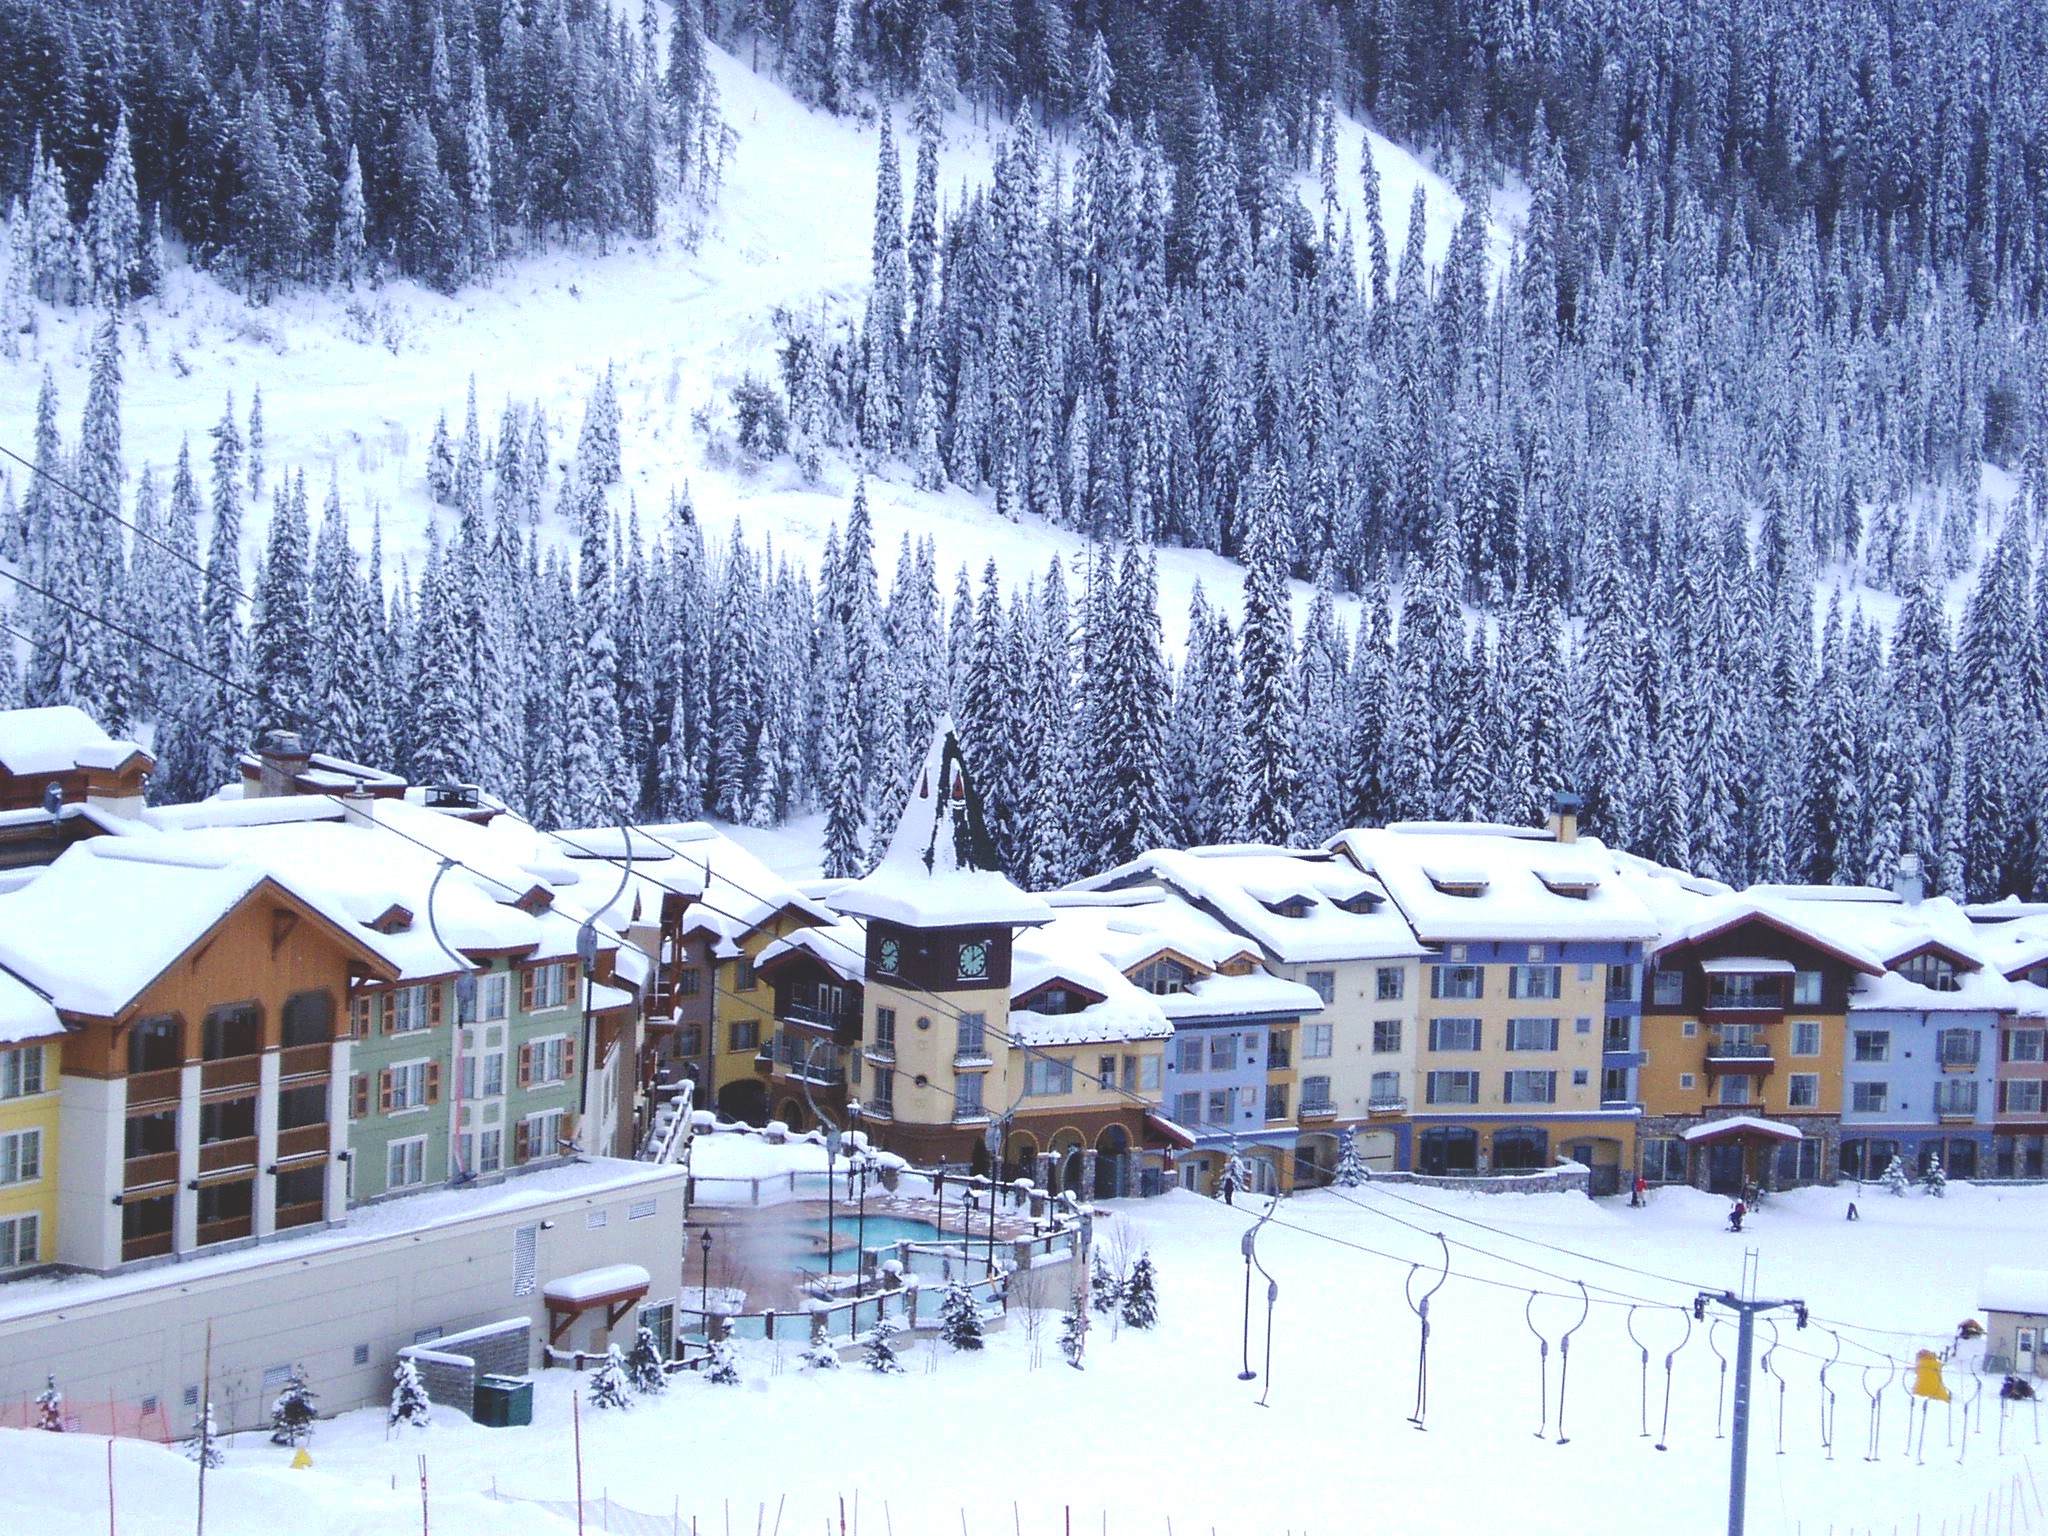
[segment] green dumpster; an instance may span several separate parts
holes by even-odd
[[[531,1379],[498,1375],[484,1375],[477,1382],[474,1394],[474,1422],[487,1427],[527,1426],[532,1423],[533,1384]]]

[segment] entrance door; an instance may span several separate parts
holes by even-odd
[[[2015,1341],[2015,1374],[2023,1376],[2030,1375],[2034,1370],[2039,1340],[2037,1328],[2021,1327],[2016,1330]]]
[[[1740,1193],[1743,1185],[1743,1149],[1740,1141],[1723,1141],[1711,1144],[1709,1151],[1709,1192],[1734,1196]]]

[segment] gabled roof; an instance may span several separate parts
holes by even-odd
[[[688,904],[681,926],[684,935],[708,935],[723,958],[739,954],[741,942],[780,917],[808,925],[832,924],[838,916],[830,907],[807,896],[775,874],[748,849],[705,822],[648,826],[565,829],[546,836],[562,861],[562,873],[576,888],[575,903],[597,909],[604,920],[623,929],[640,914],[660,911],[662,895],[681,896]],[[630,878],[621,891],[621,865],[630,865]]]
[[[81,768],[107,771],[120,770],[139,758],[146,767],[154,767],[155,758],[134,742],[112,738],[86,712],[71,705],[0,711],[0,772],[12,776],[32,776],[70,772]]]
[[[45,994],[5,969],[0,969],[0,1045],[15,1045],[60,1035],[64,1032],[61,1020]]]
[[[1021,927],[1051,921],[1051,910],[1042,898],[1024,892],[1000,871],[982,819],[980,803],[950,719],[941,718],[882,861],[873,872],[837,891],[831,899],[840,912],[922,928],[983,925]]]
[[[1658,954],[1698,946],[1756,923],[1843,962],[1864,975],[1878,975],[1884,971],[1883,957],[1869,947],[1804,920],[1801,914],[1786,910],[1788,904],[1781,901],[1768,903],[1748,896],[1734,896],[1705,903],[1693,921],[1666,935],[1658,946]]]

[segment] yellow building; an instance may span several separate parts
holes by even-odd
[[[0,1274],[50,1261],[56,1251],[60,1078],[63,1028],[48,1000],[7,972],[0,972]]]

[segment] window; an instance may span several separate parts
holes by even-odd
[[[977,1115],[983,1111],[983,1091],[984,1079],[978,1075],[968,1075],[956,1078],[955,1100],[957,1113],[961,1115]]]
[[[1669,1007],[1682,1005],[1684,997],[1684,973],[1676,969],[1658,968],[1653,975],[1652,999],[1655,1005]]]
[[[489,1128],[480,1132],[476,1159],[472,1166],[477,1174],[491,1174],[500,1171],[503,1165],[503,1134],[501,1129]]]
[[[1884,1113],[1888,1107],[1888,1082],[1861,1082],[1852,1085],[1852,1108],[1859,1113]]]
[[[1680,1090],[1689,1091],[1696,1089],[1696,1074],[1690,1073],[1681,1073],[1679,1077]]]
[[[1682,1036],[1686,1038],[1695,1038],[1698,1033],[1698,1024],[1696,1020],[1687,1019],[1682,1022],[1681,1031]]]
[[[1641,1174],[1645,1181],[1655,1183],[1684,1182],[1687,1146],[1680,1138],[1648,1138],[1641,1142]]]
[[[2036,1079],[2009,1081],[2001,1085],[2001,1111],[2013,1114],[2038,1114],[2043,1111],[2044,1093],[2048,1093],[2048,1082]]]
[[[1074,1091],[1074,1070],[1071,1061],[1054,1058],[1034,1056],[1027,1060],[1025,1076],[1025,1093],[1029,1096],[1048,1096],[1070,1094]]]
[[[1938,1060],[1943,1067],[1973,1067],[1978,1063],[1980,1055],[1980,1033],[1971,1029],[1945,1029],[1937,1033]]]
[[[521,1163],[558,1156],[564,1151],[562,1134],[563,1116],[560,1111],[548,1111],[523,1118],[515,1130],[514,1162]]]
[[[1284,1084],[1273,1084],[1267,1086],[1265,1097],[1265,1118],[1269,1120],[1283,1120],[1289,1117],[1289,1086]]]
[[[1145,1055],[1139,1059],[1139,1091],[1146,1093],[1158,1093],[1161,1085],[1161,1057],[1153,1055]],[[1126,1086],[1128,1087],[1128,1058],[1126,1058]]]
[[[39,1215],[31,1213],[10,1218],[0,1218],[0,1271],[35,1263],[39,1260]]]
[[[429,1102],[428,1093],[430,1069],[438,1064],[422,1061],[397,1064],[385,1071],[386,1089],[385,1102],[381,1107],[386,1113],[423,1107]]]
[[[734,962],[735,990],[742,992],[754,990],[758,984],[753,957],[741,954]]]
[[[570,1050],[568,1036],[558,1035],[532,1040],[525,1048],[527,1070],[525,1086],[564,1081],[570,1074],[569,1066]]]
[[[1238,1036],[1234,1033],[1218,1033],[1209,1038],[1209,1065],[1211,1070],[1227,1070],[1235,1064]]]
[[[305,1085],[280,1089],[277,1098],[277,1123],[280,1130],[299,1128],[321,1124],[326,1121],[327,1089],[320,1082]]]
[[[1590,983],[1596,980],[1598,969],[1596,963],[1580,962],[1577,966],[1577,980],[1581,983]]]
[[[1402,1000],[1405,993],[1405,971],[1399,967],[1382,966],[1376,969],[1376,999],[1380,1001]]]
[[[1929,951],[1913,957],[1897,968],[1898,972],[1906,979],[1929,989],[1942,992],[1955,992],[1961,989],[1955,966],[1949,961]]]
[[[1177,1123],[1190,1127],[1200,1123],[1202,1096],[1199,1092],[1183,1092],[1176,1095],[1174,1106],[1174,1115]]]
[[[1449,1052],[1469,1052],[1480,1050],[1481,1022],[1478,1018],[1451,1017],[1434,1019],[1429,1022],[1429,1047],[1432,1051]]]
[[[890,1007],[877,1007],[875,1014],[875,1031],[874,1044],[877,1049],[893,1051],[896,1041],[897,1014],[895,1009]]]
[[[333,1037],[334,1004],[330,993],[316,990],[295,994],[286,1001],[281,1016],[281,1046],[288,1048],[329,1043]]]
[[[256,1100],[254,1095],[232,1099],[202,1102],[199,1113],[200,1140],[202,1145],[253,1138],[256,1133]]]
[[[44,1086],[45,1055],[43,1046],[37,1044],[0,1052],[0,1099],[22,1098],[42,1093]]]
[[[1605,1068],[1602,1074],[1601,1095],[1603,1104],[1626,1104],[1632,1101],[1629,1079],[1630,1071],[1626,1068]]]
[[[1115,1055],[1099,1056],[1095,1086],[1100,1092],[1116,1092],[1118,1084],[1118,1059]]]
[[[425,1162],[426,1138],[422,1136],[402,1139],[390,1143],[387,1149],[386,1189],[397,1189],[417,1186],[425,1183]]]
[[[177,1021],[169,1016],[139,1020],[130,1030],[128,1058],[128,1072],[138,1074],[174,1068],[182,1064],[183,1057]]]
[[[1751,1083],[1747,1075],[1731,1074],[1720,1079],[1717,1101],[1723,1105],[1746,1105],[1752,1103]]]
[[[507,1019],[509,1010],[509,978],[504,971],[485,975],[477,979],[474,998],[475,1010],[481,1022],[498,1022]]]
[[[1792,1023],[1792,1056],[1813,1057],[1821,1054],[1822,1025],[1817,1020],[1797,1020]]]
[[[873,1074],[869,1103],[870,1107],[884,1114],[893,1114],[893,1084],[895,1073],[889,1069],[877,1068]]]
[[[1585,1087],[1590,1086],[1590,1069],[1580,1068],[1573,1070],[1572,1082],[1574,1087]]]
[[[1516,999],[1555,999],[1561,996],[1561,977],[1562,967],[1554,965],[1518,965],[1509,968],[1509,997]]]
[[[1789,1076],[1787,1106],[1792,1109],[1816,1109],[1819,1103],[1819,1073],[1794,1073]]]
[[[1603,1050],[1611,1052],[1626,1052],[1633,1049],[1633,1021],[1627,1017],[1610,1017],[1605,1020],[1603,1039]]]
[[[1939,1117],[1972,1117],[1976,1114],[1978,1098],[1978,1085],[1974,1079],[1963,1078],[1939,1083],[1935,1087],[1936,1112]]]
[[[1333,1027],[1330,1023],[1305,1025],[1301,1030],[1302,1055],[1304,1059],[1324,1059],[1333,1055]]]
[[[563,1006],[565,1000],[568,967],[564,962],[530,968],[526,973],[526,996],[521,999],[528,1012],[547,1010]]]
[[[1503,1102],[1511,1104],[1552,1103],[1556,1101],[1556,1072],[1549,1070],[1517,1070],[1504,1073]]]
[[[1335,972],[1328,970],[1308,970],[1306,974],[1306,983],[1318,996],[1326,1007],[1334,1002],[1335,982]]]
[[[1559,1021],[1554,1018],[1511,1018],[1507,1024],[1507,1049],[1511,1051],[1554,1051],[1558,1049],[1559,1037]]]
[[[1207,1094],[1206,1117],[1210,1124],[1226,1124],[1230,1121],[1233,1093],[1229,1090],[1212,1090]]]
[[[1431,969],[1431,997],[1442,999],[1478,999],[1484,996],[1484,967],[1468,965],[1447,966],[1440,965]]]
[[[1784,992],[1783,979],[1779,975],[1736,974],[1712,974],[1708,979],[1708,1008],[1713,1009],[1739,1011],[1770,1011],[1782,1008]]]
[[[1888,1030],[1858,1029],[1853,1033],[1853,1059],[1858,1062],[1884,1062],[1889,1060],[1890,1034]]]
[[[1823,977],[1821,972],[1812,970],[1795,971],[1792,990],[1792,1002],[1798,1006],[1818,1007],[1821,1003],[1823,994]]]
[[[215,1008],[205,1015],[202,1028],[203,1058],[210,1062],[257,1054],[262,1049],[260,1014],[256,1006],[244,1004]]]
[[[987,1055],[985,1035],[985,1015],[980,1012],[964,1012],[959,1015],[957,1026],[956,1058],[980,1059]]]
[[[1376,1020],[1373,1025],[1372,1051],[1377,1054],[1398,1053],[1402,1047],[1402,1020]]]
[[[1607,968],[1606,997],[1609,1001],[1632,1001],[1636,995],[1636,967],[1632,964],[1610,964]]]
[[[1184,1073],[1197,1073],[1203,1070],[1204,1042],[1199,1036],[1181,1036],[1175,1040],[1175,1063],[1177,1071]]]
[[[1478,1099],[1478,1073],[1474,1071],[1434,1071],[1426,1075],[1426,1102],[1433,1105],[1474,1105]]]
[[[678,1024],[673,1048],[676,1058],[693,1058],[702,1054],[704,1049],[705,1028],[703,1024],[694,1021]]]
[[[1526,959],[1531,964],[1541,964],[1546,958],[1546,947],[1540,943],[1528,945],[1526,949]]]
[[[2048,1029],[2013,1029],[2005,1034],[2003,1056],[2007,1062],[2041,1062],[2044,1057],[2044,1047],[2048,1047]]]
[[[499,1097],[505,1093],[505,1056],[503,1052],[490,1052],[482,1057],[483,1070],[480,1093],[484,1097]]]
[[[414,985],[396,989],[387,995],[389,1004],[389,1033],[402,1034],[423,1030],[429,1027],[429,988],[425,985]]]
[[[1401,1073],[1394,1071],[1383,1071],[1372,1074],[1369,1087],[1370,1103],[1375,1106],[1400,1104],[1403,1099]]]
[[[1283,1029],[1273,1029],[1268,1036],[1267,1067],[1268,1071],[1281,1071],[1291,1068],[1291,1034]]]
[[[676,990],[679,997],[688,998],[695,998],[701,995],[702,974],[698,966],[682,967],[676,974]]]
[[[756,1050],[759,1044],[759,1019],[736,1019],[729,1026],[729,1050],[733,1052],[748,1052]]]
[[[1169,958],[1160,958],[1140,967],[1132,978],[1135,985],[1151,994],[1162,996],[1184,993],[1194,974],[1186,965]]]
[[[1588,1017],[1580,1017],[1575,1020],[1575,1034],[1583,1036],[1591,1035],[1592,1019]]]
[[[1334,1112],[1334,1106],[1331,1093],[1331,1079],[1327,1076],[1306,1076],[1301,1081],[1301,1113],[1306,1114]]]
[[[33,1182],[41,1176],[41,1131],[38,1127],[0,1135],[0,1186]]]

